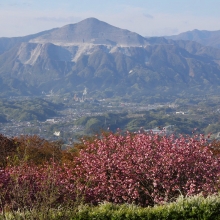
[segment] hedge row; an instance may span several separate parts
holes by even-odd
[[[54,210],[51,209],[48,213],[44,212],[37,212],[33,210],[31,212],[25,213],[17,212],[13,214],[7,212],[6,219],[48,219],[61,219],[84,220],[89,220],[93,219],[98,220],[127,220],[125,219],[133,220],[137,220],[141,219],[146,220],[158,220],[169,219],[178,220],[182,219],[193,220],[193,219],[216,220],[220,219],[220,194],[216,195],[209,196],[205,198],[200,195],[183,198],[183,196],[179,197],[176,202],[152,207],[142,207],[129,204],[118,205],[111,203],[103,203],[96,206],[92,206],[86,205],[75,207],[74,209],[70,209],[62,208]]]

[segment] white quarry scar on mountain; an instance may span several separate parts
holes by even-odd
[[[38,58],[38,57],[42,55],[44,51],[46,43],[43,44],[39,43],[32,43],[28,42],[30,43],[22,43],[17,54],[18,58],[19,59],[21,63],[28,65],[34,65]],[[82,55],[89,55],[100,49],[100,45],[96,44],[89,43],[67,44],[62,44],[60,43],[59,45],[55,45],[71,53],[71,60],[66,58],[65,59],[65,55],[59,58],[63,61],[68,61],[77,62],[78,58]],[[133,47],[128,46],[124,46],[120,45],[121,46],[102,45],[102,50],[103,50],[108,53],[112,53],[119,52],[128,56],[131,56],[129,49]],[[29,47],[31,47],[31,50],[29,50]]]
[[[18,55],[18,59],[24,64],[26,64],[33,65],[36,61],[39,56],[40,56],[42,49],[43,45],[39,44],[34,45],[35,47],[30,51],[32,52],[28,52],[27,45],[28,47],[27,43],[22,43],[17,54]]]

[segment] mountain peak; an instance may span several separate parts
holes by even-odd
[[[212,46],[210,47],[220,48],[220,30],[215,31],[211,31],[194,29],[194,30],[181,33],[177,35],[169,36],[168,36],[165,38],[176,40],[188,40],[197,42],[206,46]]]
[[[97,19],[98,18],[91,17],[89,18],[87,18],[76,23],[72,24],[68,24],[60,28],[62,28],[72,26],[91,26],[103,24],[108,25],[110,24],[107,24],[107,23]]]
[[[107,23],[99,20],[99,19],[92,17],[89,18],[87,18],[79,22],[80,23],[85,23],[83,22],[91,23],[98,22]]]
[[[111,25],[105,22],[99,20],[95,18],[88,18],[86,19],[74,24],[69,24],[46,33],[31,40],[30,42],[37,43],[48,43],[48,42],[59,45],[70,45],[87,43],[92,44],[103,44],[110,45],[115,46],[113,45],[130,46],[139,46],[148,44],[146,39],[136,33],[123,29],[118,28]]]

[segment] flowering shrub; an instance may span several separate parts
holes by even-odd
[[[62,166],[52,163],[51,164],[47,163],[47,164],[40,166],[25,164],[13,167],[9,167],[4,170],[0,170],[0,197],[1,201],[5,201],[1,205],[2,210],[5,205],[12,210],[20,210],[24,208],[29,209],[40,206],[55,207],[61,204],[65,204],[72,200],[73,202],[76,199],[75,180],[72,170],[68,167],[64,165]]]
[[[10,184],[10,174],[4,170],[2,169],[0,169],[0,212],[1,212],[4,206],[9,202],[8,193],[9,190],[8,187]]]
[[[181,193],[183,196],[194,195],[200,193],[206,195],[217,192],[219,186],[220,164],[219,157],[213,156],[206,141],[202,135],[198,137],[196,136],[192,138],[183,136],[176,138],[173,136],[168,137],[151,134],[135,134],[128,133],[124,136],[119,134],[111,134],[95,139],[92,143],[84,141],[87,148],[82,149],[77,160],[76,172],[79,179],[78,185],[79,189],[85,192],[87,202],[92,202],[95,204],[102,201],[106,201],[118,203],[135,203],[144,206],[175,200]]]
[[[56,207],[62,204],[66,204],[71,202],[76,203],[78,198],[82,199],[86,202],[96,204],[100,202],[105,201],[116,203],[133,203],[145,206],[160,204],[164,202],[174,201],[180,194],[184,196],[195,195],[201,193],[205,196],[218,192],[219,187],[220,165],[219,154],[213,154],[211,150],[212,145],[207,143],[203,136],[187,137],[162,136],[151,134],[134,134],[128,133],[124,135],[108,133],[102,135],[99,139],[97,135],[93,140],[85,139],[83,144],[79,146],[79,152],[71,154],[67,153],[67,157],[63,159],[69,163],[61,163],[60,159],[56,160],[52,160],[43,164],[32,163],[29,161],[0,169],[0,209],[4,211],[6,207],[11,210],[32,209],[38,207]],[[70,156],[73,155],[73,162],[71,162]]]

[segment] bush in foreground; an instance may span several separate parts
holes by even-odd
[[[179,195],[186,196],[196,195],[201,193],[205,196],[217,193],[219,189],[220,162],[218,155],[214,155],[210,149],[210,145],[206,141],[203,136],[187,137],[182,136],[178,138],[172,136],[168,137],[151,134],[134,134],[128,133],[125,135],[108,133],[89,141],[85,140],[84,145],[77,155],[73,157],[73,163],[62,164],[60,162],[51,161],[40,165],[35,163],[25,162],[14,165],[8,166],[0,171],[0,208],[2,211],[11,210],[24,210],[39,209],[47,207],[48,210],[67,204],[77,204],[79,200],[89,204],[98,204],[105,201],[118,204],[127,203],[145,206],[152,206],[169,202],[175,201]]]
[[[127,133],[126,135],[116,134],[108,134],[96,139],[92,142],[84,142],[87,147],[81,150],[76,162],[77,163],[76,170],[79,181],[78,188],[84,192],[86,201],[95,204],[103,201],[107,201],[115,203],[133,203],[144,206],[159,204],[165,202],[174,201],[181,194],[185,196],[195,195],[201,193],[205,195],[216,193],[219,188],[220,162],[219,157],[213,155],[208,144],[202,135],[193,137],[183,137],[175,138],[173,135],[168,137],[151,134],[135,134]]]
[[[49,209],[58,207],[61,205],[73,204],[77,202],[77,195],[79,198],[79,193],[77,194],[75,183],[75,177],[71,169],[65,165],[61,166],[57,164],[51,162],[40,166],[25,164],[17,166],[12,167],[8,167],[4,170],[0,170],[0,211],[10,210],[13,211],[18,210],[45,209]]]

